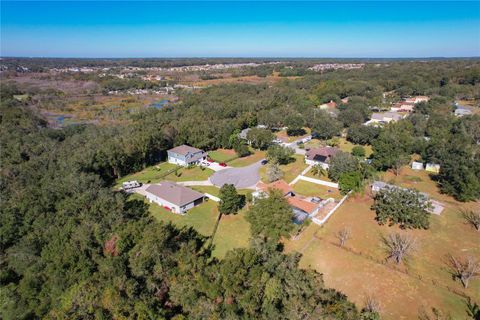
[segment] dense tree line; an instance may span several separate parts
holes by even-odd
[[[231,251],[221,262],[210,255],[212,249],[207,240],[192,229],[178,229],[173,226],[158,223],[149,216],[146,206],[142,201],[128,200],[126,195],[108,188],[113,178],[156,161],[177,138],[174,127],[168,125],[172,111],[140,115],[147,118],[144,125],[133,124],[116,128],[85,126],[75,126],[60,130],[49,129],[45,122],[11,96],[17,91],[11,89],[2,91],[0,139],[2,151],[1,155],[0,250],[1,259],[0,286],[1,297],[0,316],[4,319],[50,318],[55,319],[220,319],[302,319],[306,318],[329,319],[358,319],[362,315],[344,295],[325,287],[319,273],[298,269],[299,254],[286,255],[275,241],[255,240],[250,248]]]

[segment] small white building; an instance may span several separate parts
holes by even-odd
[[[426,166],[425,170],[429,172],[437,173],[437,175],[440,171],[440,166],[439,164],[431,163],[427,163]]]
[[[423,163],[419,162],[413,161],[411,165],[411,168],[414,170],[423,170],[424,166],[423,167]]]
[[[182,214],[203,202],[204,198],[203,194],[188,188],[169,181],[162,181],[162,182],[148,186],[145,191],[146,196],[149,202],[154,202],[168,210],[178,214]]]

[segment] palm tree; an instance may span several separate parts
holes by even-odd
[[[327,171],[319,164],[312,166],[312,174],[315,176],[325,176],[327,175]]]

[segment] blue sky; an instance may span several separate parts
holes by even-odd
[[[70,57],[443,57],[480,56],[480,2],[391,2],[348,2],[344,1],[326,2],[179,2],[141,1],[129,2],[59,1],[49,2],[5,1],[1,0],[1,47],[0,52],[2,56]]]

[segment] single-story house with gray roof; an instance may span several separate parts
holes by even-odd
[[[201,193],[169,181],[162,181],[162,182],[148,186],[145,191],[146,196],[149,202],[154,202],[168,210],[178,214],[182,214],[203,202],[205,196]]]

